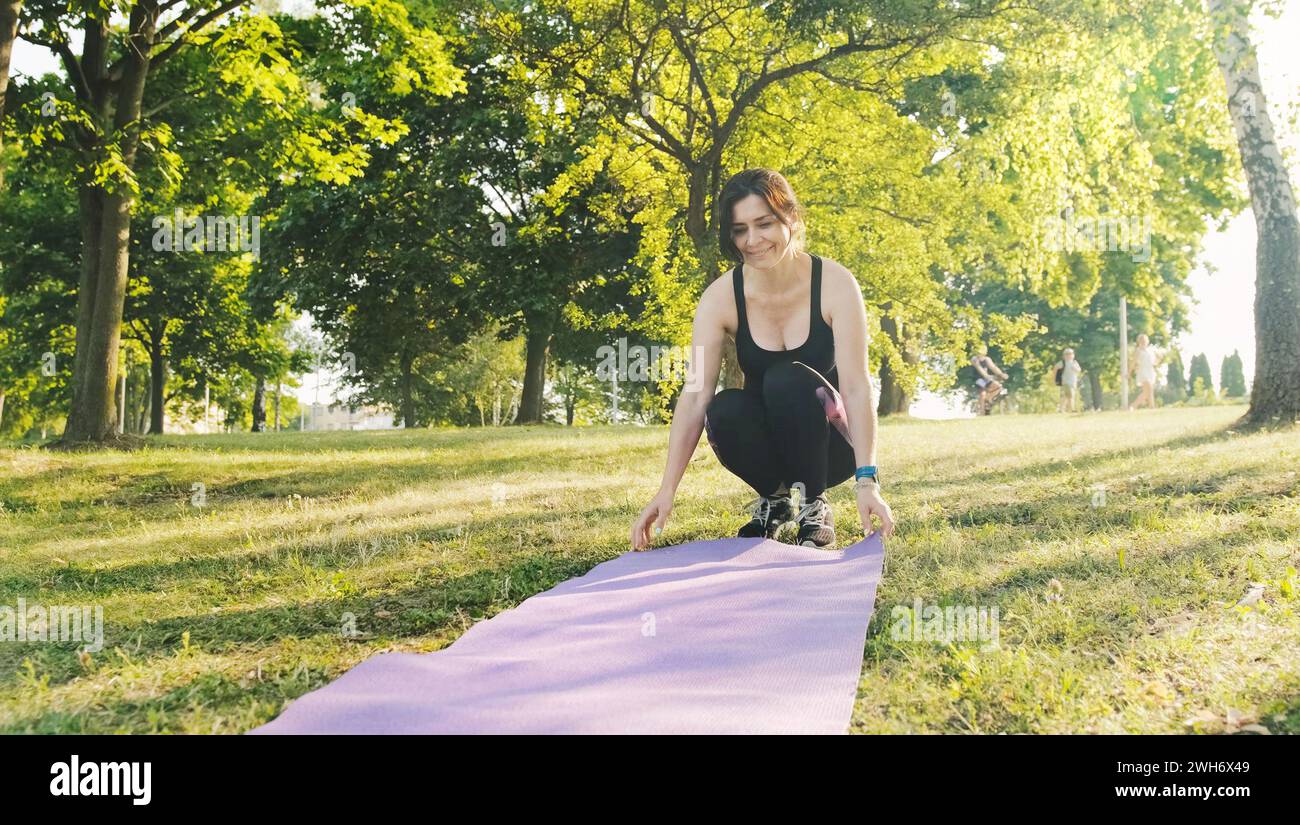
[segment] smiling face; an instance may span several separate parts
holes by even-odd
[[[732,219],[732,241],[743,256],[746,263],[752,266],[766,268],[770,267],[790,253],[792,236],[791,229],[772,212],[763,198],[754,193],[734,203]]]

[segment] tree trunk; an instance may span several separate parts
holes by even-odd
[[[164,432],[164,419],[166,368],[166,362],[163,356],[161,342],[150,347],[151,372],[150,391],[150,434],[159,435]]]
[[[123,371],[123,381],[125,390],[123,402],[121,430],[125,433],[135,433],[136,412],[137,406],[135,396],[139,394],[129,366]]]
[[[256,380],[255,391],[252,406],[252,431],[260,433],[266,431],[265,379],[259,375]]]
[[[688,173],[686,221],[685,229],[688,237],[694,242],[697,251],[703,250],[708,243],[709,220],[707,211],[709,204],[709,170],[705,164],[701,163],[687,169]]]
[[[0,390],[0,428],[3,424],[3,418],[4,406],[6,398],[6,393]]]
[[[65,438],[72,441],[98,441],[108,439],[117,424],[113,389],[117,378],[121,323],[126,286],[129,228],[132,200],[129,195],[116,192],[105,196],[99,248],[100,253],[90,330],[86,336],[80,402],[68,422]]]
[[[744,376],[738,361],[737,348],[734,336],[729,335],[724,336],[720,372],[723,389],[738,388],[744,388]]]
[[[78,184],[79,218],[81,241],[81,266],[77,296],[77,313],[74,356],[68,422],[79,420],[84,396],[83,382],[86,369],[87,344],[91,328],[98,280],[102,215],[102,190],[83,178]],[[108,19],[107,15],[95,17],[87,16],[84,27],[81,67],[88,84],[97,91],[92,99],[80,98],[82,105],[95,112],[101,122],[107,122],[112,116],[106,85],[103,81],[107,58]],[[76,135],[79,152],[83,158],[93,158],[99,150],[98,137],[93,131],[77,128]]]
[[[716,205],[711,202],[710,193],[717,194],[718,163],[703,162],[689,170],[688,197],[685,231],[691,241],[704,274],[703,281],[706,285],[719,277],[724,277],[736,264],[732,261],[721,261],[716,241],[712,236],[714,228],[709,219],[709,210]],[[720,375],[724,389],[743,387],[744,377],[739,366],[734,336],[725,336],[720,367]],[[719,273],[719,266],[727,267]]]
[[[142,435],[147,432],[147,428],[149,420],[152,394],[151,382],[148,386],[140,391],[140,400],[139,411],[136,420],[135,426],[133,431]]]
[[[565,416],[565,426],[572,426],[574,421],[578,388],[578,384],[574,376],[574,369],[572,364],[566,364],[563,370],[563,379],[557,386],[563,400]]]
[[[280,430],[280,407],[282,387],[282,382],[278,381],[274,397],[273,407],[274,415],[274,431],[278,433]]]
[[[22,7],[22,0],[0,0],[0,123],[2,123],[6,107],[6,98],[13,44],[17,33],[17,28]],[[3,130],[0,128],[0,189],[3,189],[4,181],[3,150]]]
[[[401,368],[401,413],[404,426],[409,429],[415,427],[415,414],[412,385],[413,381],[413,357],[408,350],[403,349],[400,362]]]
[[[564,397],[565,401],[565,418],[566,426],[572,427],[574,422],[576,409],[576,399],[578,390],[576,384],[571,382]]]
[[[1248,9],[1222,0],[1210,0],[1209,6],[1215,25],[1215,53],[1224,76],[1229,108],[1248,185],[1257,228],[1255,316],[1256,358],[1250,406],[1245,418],[1249,425],[1300,421],[1300,231],[1294,194],[1276,139],[1261,81],[1255,51],[1249,37]]]
[[[910,395],[900,378],[893,361],[894,355],[890,352],[882,361],[880,375],[881,389],[877,412],[879,416],[907,413],[910,407]],[[902,333],[902,324],[895,319],[887,310],[882,316],[880,322],[881,329],[893,344],[903,361],[910,366],[919,362],[919,356],[909,345]]]
[[[126,380],[127,374],[125,370],[119,372],[115,386],[114,393],[114,402],[116,406],[116,427],[115,432],[121,434],[125,434],[127,384]]]
[[[92,186],[82,185],[79,191],[79,219],[81,227],[82,253],[77,306],[77,318],[69,422],[80,419],[85,393],[83,385],[87,361],[88,341],[92,325],[98,278],[100,239],[102,223],[102,193]]]
[[[526,361],[524,381],[516,424],[538,423],[542,421],[547,356],[552,330],[552,323],[549,319],[535,318],[531,320],[526,336]]]
[[[78,349],[74,366],[74,401],[63,437],[69,441],[100,441],[111,437],[116,424],[116,412],[113,407],[113,388],[116,381],[121,325],[128,272],[130,221],[135,198],[119,183],[101,196],[102,208],[92,284],[87,284],[84,268],[82,286],[90,286],[89,294],[79,294],[79,322],[89,315],[89,330],[78,329]],[[138,124],[156,28],[158,11],[155,0],[140,0],[130,11],[128,46],[122,59],[126,61],[114,110],[113,128],[123,135],[120,142],[122,162],[130,170],[134,170],[139,139]],[[83,226],[83,241],[87,235],[87,227]]]
[[[1102,410],[1102,390],[1100,376],[1096,370],[1091,370],[1089,373],[1089,383],[1091,394],[1091,405],[1094,410]]]

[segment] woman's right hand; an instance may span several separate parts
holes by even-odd
[[[661,531],[672,509],[672,501],[673,497],[671,493],[660,491],[641,512],[634,522],[631,531],[631,546],[633,550],[640,550],[648,547],[651,541],[650,530],[653,522],[656,535]]]

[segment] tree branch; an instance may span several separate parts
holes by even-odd
[[[153,45],[162,45],[163,41],[188,21],[195,20],[177,38],[169,43],[160,51],[150,56],[148,72],[152,73],[164,62],[190,43],[189,36],[203,29],[214,21],[240,6],[245,4],[249,0],[228,0],[194,20],[195,16],[200,13],[201,8],[188,9],[177,18],[161,28],[157,33]],[[110,82],[115,82],[120,79],[125,69],[126,58],[122,57],[106,72]]]
[[[913,226],[918,227],[926,225],[931,225],[935,222],[928,219],[903,215],[886,208],[869,203],[860,203],[856,205],[876,211]],[[804,205],[813,206],[827,206],[841,208],[845,206],[842,202],[810,201]]]
[[[202,90],[203,86],[196,86],[181,93],[165,100],[153,107],[141,113],[141,119],[146,119],[155,115],[172,104],[181,100],[191,97]]]
[[[685,57],[689,66],[691,77],[700,90],[709,114],[711,123],[715,129],[718,122],[718,117],[711,93],[698,62],[694,53],[677,27],[670,24],[667,28],[676,44],[678,49]]]
[[[227,0],[227,1],[199,18],[180,35],[160,52],[152,56],[149,69],[151,73],[159,66],[190,42],[188,38],[190,34],[200,31],[217,19],[245,4],[249,0]],[[157,42],[162,40],[161,35]]]
[[[83,102],[90,103],[92,99],[91,91],[81,65],[72,51],[70,45],[64,40],[48,40],[26,32],[19,32],[19,37],[33,44],[47,48],[60,58],[64,64],[74,88],[77,98]]]

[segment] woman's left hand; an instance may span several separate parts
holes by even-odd
[[[869,535],[873,528],[871,517],[874,514],[880,520],[882,536],[887,537],[892,535],[894,531],[894,523],[890,507],[883,499],[880,494],[878,485],[870,484],[858,487],[856,495],[859,513],[862,521],[864,535]]]

